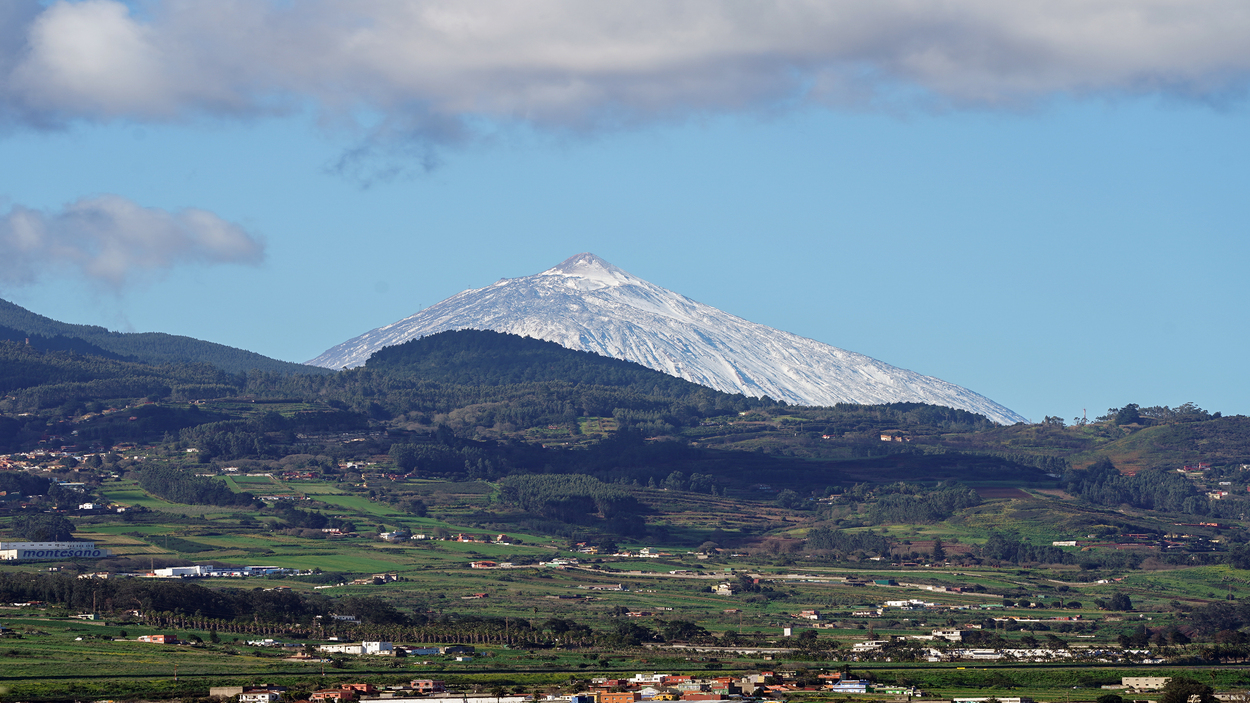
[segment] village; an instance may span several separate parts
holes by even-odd
[[[913,686],[877,683],[852,677],[843,671],[817,673],[780,670],[764,670],[740,676],[697,676],[656,673],[639,673],[630,678],[597,678],[569,693],[507,691],[500,686],[485,693],[482,685],[468,685],[469,690],[452,690],[445,681],[434,679],[414,679],[405,684],[378,685],[362,682],[349,682],[308,691],[306,702],[343,701],[396,703],[450,701],[469,703],[634,703],[641,701],[743,701],[781,699],[797,694],[876,694],[884,700],[908,700],[921,697],[939,703],[1034,703],[1029,697],[957,696],[940,700]],[[244,703],[275,703],[289,699],[290,687],[265,685],[254,687],[213,687],[209,696]],[[1154,694],[1166,686],[1171,677],[1122,677],[1121,683],[1101,686],[1103,690],[1146,695]]]

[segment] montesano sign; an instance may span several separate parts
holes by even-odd
[[[0,542],[0,560],[33,560],[56,559],[85,558],[101,558],[111,556],[111,551],[104,549],[96,549],[94,542]]]

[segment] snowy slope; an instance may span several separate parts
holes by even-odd
[[[375,350],[441,331],[467,328],[500,331],[552,341],[566,347],[629,360],[721,391],[774,398],[801,405],[831,405],[835,403],[925,402],[970,410],[1005,424],[1026,420],[1013,411],[962,387],[886,364],[869,357],[744,320],[633,276],[592,254],[583,253],[537,275],[500,281],[486,288],[465,291],[400,321],[371,331],[332,348],[307,363],[332,368],[361,366]]]

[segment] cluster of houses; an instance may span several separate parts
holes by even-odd
[[[308,702],[344,701],[401,703],[444,699],[461,703],[533,703],[540,700],[549,703],[636,703],[640,701],[709,701],[751,698],[778,698],[795,691],[819,691],[848,694],[869,692],[913,696],[922,694],[915,687],[874,684],[864,680],[844,678],[839,672],[822,674],[814,682],[810,680],[799,683],[795,672],[765,671],[740,677],[732,676],[701,677],[654,673],[637,675],[628,679],[596,678],[587,689],[572,694],[537,697],[528,694],[494,695],[460,692],[450,693],[444,681],[429,679],[412,680],[408,684],[379,686],[367,683],[346,683],[310,692]],[[252,687],[213,687],[209,696],[235,699],[240,703],[276,703],[289,691],[284,687],[267,685]],[[968,699],[967,703],[976,703],[975,699]]]
[[[1068,645],[1057,647],[981,648],[951,647],[926,647],[917,643],[940,641],[956,644],[963,643],[966,631],[956,628],[933,629],[930,635],[892,636],[886,639],[868,640],[854,643],[847,657],[848,661],[890,661],[890,652],[893,647],[915,643],[923,649],[922,655],[928,662],[985,661],[1034,662],[1079,661],[1090,663],[1120,663],[1128,661],[1150,664],[1162,663],[1164,659],[1159,658],[1147,649],[1125,649],[1100,645]]]
[[[490,535],[481,535],[466,533],[451,534],[445,537],[438,537],[432,534],[420,533],[413,534],[400,528],[394,531],[378,533],[378,538],[384,541],[393,542],[436,540],[451,541],[463,543],[471,543],[513,545],[521,544],[521,541],[504,534]]]
[[[334,642],[318,646],[318,651],[329,654],[346,654],[366,656],[427,656],[438,655],[453,656],[459,659],[471,658],[475,653],[475,647],[470,645],[421,646],[417,645],[396,645],[390,642],[377,641],[375,642],[360,642],[356,643]]]
[[[77,578],[84,579],[145,578],[174,579],[207,578],[238,578],[261,577],[277,575],[310,575],[311,571],[272,566],[216,566],[208,564],[190,566],[159,568],[144,572],[96,572],[81,574]]]

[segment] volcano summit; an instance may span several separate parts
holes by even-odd
[[[744,320],[636,277],[594,255],[583,252],[540,274],[500,281],[485,288],[464,291],[407,318],[342,343],[306,363],[333,368],[361,366],[378,349],[439,332],[460,329],[492,330],[548,340],[569,348],[627,360],[724,392],[770,397],[795,404],[823,406],[843,402],[866,404],[898,402],[922,402],[970,410],[1005,425],[1025,420],[1022,416],[970,390],[822,343]]]

